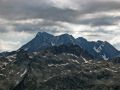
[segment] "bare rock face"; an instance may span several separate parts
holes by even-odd
[[[94,61],[87,59],[83,57],[78,56],[74,54],[66,52],[64,53],[52,53],[52,52],[48,50],[47,51],[28,53],[23,51],[19,51],[15,54],[7,57],[1,57],[0,60],[0,90],[120,90],[120,77],[119,79],[120,71],[120,65],[110,62],[102,60],[98,61]]]
[[[109,43],[106,41],[99,41],[101,40],[95,41],[88,41],[84,38],[83,37],[75,38],[71,35],[67,34],[63,34],[58,36],[55,36],[45,32],[38,32],[38,33],[35,38],[34,38],[29,42],[21,47],[20,49],[23,49],[29,52],[35,52],[46,49],[47,48],[54,46],[67,45],[71,44],[76,45],[77,45],[86,51],[94,57],[94,59],[99,59],[99,60],[101,59],[108,60],[113,58],[120,54],[120,52],[116,49]]]

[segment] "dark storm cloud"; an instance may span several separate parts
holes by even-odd
[[[119,1],[105,0],[101,1],[103,0],[94,0],[96,1],[91,2],[93,1],[87,2],[81,6],[83,7],[82,12],[83,13],[91,13],[100,12],[98,13],[106,11],[108,12],[109,11],[120,10],[120,2]]]
[[[37,18],[41,18],[49,20],[48,19],[50,20],[59,21],[64,21],[71,22],[73,18],[74,15],[75,17],[76,12],[72,10],[68,9],[61,9],[53,7],[47,8],[33,7],[34,8],[30,7],[26,7],[28,8],[23,8],[23,11],[22,9],[20,10],[14,11],[16,10],[11,9],[13,10],[9,10],[4,13],[2,17],[4,18],[13,19],[17,19],[17,20],[22,19]],[[9,12],[9,16],[8,14]]]
[[[0,3],[0,17],[3,18],[15,20],[26,19],[41,18],[46,20],[59,21],[67,22],[71,23],[80,24],[90,24],[94,26],[107,25],[113,25],[114,23],[114,18],[105,16],[103,16],[100,18],[89,19],[81,20],[83,15],[90,14],[91,12],[94,16],[94,13],[106,12],[116,10],[120,10],[120,2],[116,1],[107,1],[93,0],[94,1],[89,0],[85,0],[83,4],[83,1],[75,0],[78,3],[74,3],[79,6],[78,7],[76,10],[69,8],[61,8],[50,5],[52,3],[46,3],[45,4],[46,0],[30,0],[32,1],[24,0],[19,1],[17,0],[1,0]],[[81,18],[76,18],[79,17]],[[113,23],[112,21],[113,19]],[[58,4],[59,6],[59,3]]]
[[[120,20],[120,16],[115,17],[111,16],[103,16],[99,17],[96,17],[88,19],[83,19],[79,21],[79,24],[89,25],[94,26],[104,26],[117,25]]]
[[[18,19],[35,18],[39,18],[50,19],[60,21],[66,21],[70,22],[75,20],[76,16],[82,15],[85,14],[98,12],[115,10],[120,10],[120,2],[115,2],[111,1],[107,2],[97,1],[97,0],[92,2],[91,0],[91,2],[87,2],[87,0],[85,4],[81,5],[79,0],[78,0],[78,4],[80,4],[79,8],[77,10],[73,10],[68,8],[62,9],[57,7],[51,6],[49,6],[49,4],[42,5],[41,2],[43,2],[43,0],[41,0],[37,2],[36,3],[32,0],[31,1],[31,3],[27,0],[22,1],[8,0],[4,0],[6,1],[1,0],[0,3],[0,16],[4,18],[13,19]],[[28,1],[28,3],[24,3],[26,2]],[[32,2],[34,2],[33,4],[31,4]]]
[[[24,1],[20,3],[14,2],[12,3],[13,0],[11,0],[11,2],[9,1],[5,1],[7,2],[0,1],[0,15],[2,18],[13,19],[23,19],[36,18],[40,18],[53,20],[58,21],[68,21],[68,22],[72,21],[74,16],[77,15],[77,12],[71,9],[63,9],[51,6],[41,5],[42,4],[35,6],[37,5],[25,4]],[[37,4],[36,2],[35,4]]]

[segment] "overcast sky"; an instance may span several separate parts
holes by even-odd
[[[118,49],[120,50],[120,0],[0,0],[0,51],[8,51],[15,50],[22,46],[22,45],[26,43],[34,37],[36,33],[40,31],[44,31],[57,35],[64,33],[68,33],[73,35],[75,37],[83,37],[89,40],[101,40],[110,42],[113,45]]]

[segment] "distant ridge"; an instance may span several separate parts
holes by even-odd
[[[46,49],[46,48],[54,46],[65,45],[73,44],[74,45],[78,45],[85,50],[90,54],[93,56],[94,56],[95,59],[102,59],[107,60],[115,57],[119,55],[120,53],[120,52],[109,43],[106,41],[101,41],[99,40],[95,42],[96,41],[91,41],[91,42],[86,40],[86,39],[82,37],[78,37],[76,40],[72,35],[67,34],[63,34],[58,36],[55,36],[46,32],[39,32],[35,35],[37,36],[34,38],[29,42],[21,47],[20,49],[23,49],[29,52],[35,52]]]

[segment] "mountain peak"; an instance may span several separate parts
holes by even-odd
[[[46,32],[38,32],[36,35],[36,37],[42,36],[46,36],[44,37],[49,36],[53,36],[53,35]]]
[[[107,42],[105,41],[98,40],[97,43],[102,43],[100,44],[105,43]]]
[[[72,36],[66,33],[59,36]]]
[[[61,35],[58,37],[69,38],[75,38],[73,36],[66,33]]]
[[[71,35],[67,34],[64,34],[57,36],[54,38],[54,43],[55,41],[56,45],[69,44],[67,43],[75,44],[75,40],[76,41],[74,37]]]

